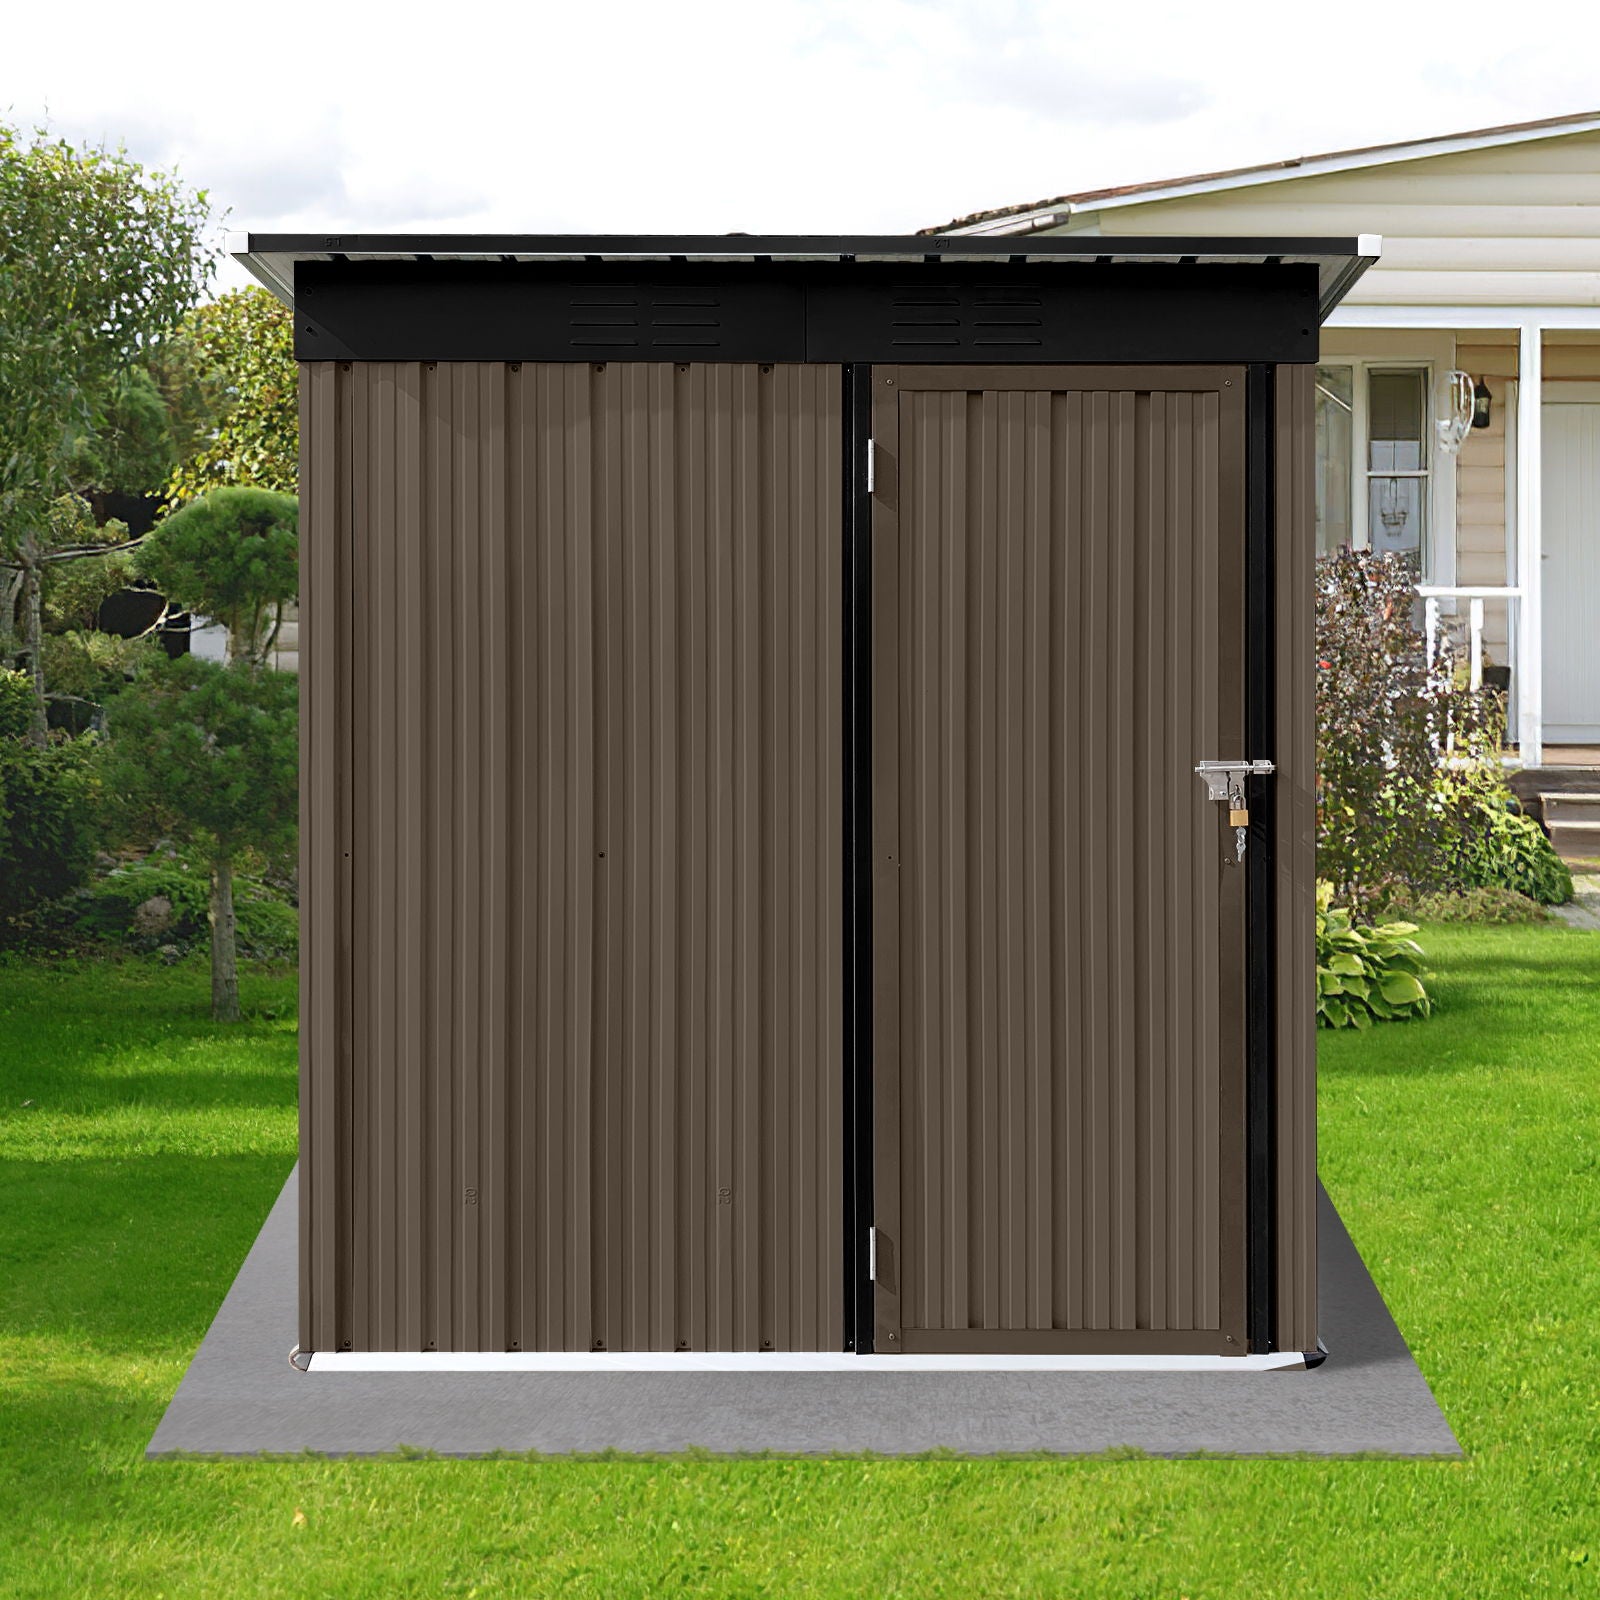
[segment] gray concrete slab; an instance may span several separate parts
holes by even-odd
[[[1127,1446],[1166,1456],[1198,1452],[1459,1455],[1459,1445],[1330,1202],[1321,1196],[1321,1315],[1329,1358],[1313,1371],[1225,1374],[1039,1372],[551,1373],[301,1373],[286,1360],[295,1340],[297,1182],[291,1175],[146,1450],[151,1458],[184,1451],[234,1455],[310,1451],[335,1455],[385,1453],[407,1446],[455,1456],[514,1451],[742,1452],[907,1454],[939,1449],[975,1454],[1036,1451],[1078,1455]]]

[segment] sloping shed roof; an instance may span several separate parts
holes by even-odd
[[[236,233],[229,236],[228,252],[284,303],[293,306],[295,266],[307,262],[423,262],[427,261],[732,263],[879,262],[979,263],[1001,261],[1062,267],[1133,263],[1312,264],[1318,268],[1319,313],[1324,319],[1381,251],[1379,237],[1144,237],[1113,242],[1102,238],[1060,237],[1030,239],[1024,248],[1009,238],[872,235],[609,235],[457,234],[421,235]]]
[[[1118,207],[1409,160],[1415,160],[1562,135],[1600,131],[1600,110],[1311,155],[1296,156],[1248,166],[1064,194],[1045,199],[977,211],[920,232],[931,236],[972,231],[1012,234],[1063,225],[1075,211],[1099,209],[1113,202]]]

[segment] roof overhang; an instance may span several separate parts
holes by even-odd
[[[226,249],[260,282],[287,305],[295,305],[296,269],[304,263],[505,263],[510,264],[643,263],[762,267],[776,263],[963,264],[1009,263],[1054,269],[1136,264],[1311,265],[1317,269],[1319,318],[1325,319],[1380,253],[1381,241],[1375,234],[1356,237],[1153,237],[1114,239],[1080,236],[1010,238],[966,235],[535,235],[467,234],[414,235],[233,233]]]

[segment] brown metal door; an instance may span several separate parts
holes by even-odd
[[[1192,770],[1200,759],[1243,755],[1243,369],[890,367],[874,369],[873,730],[877,1345],[878,1351],[1242,1353],[1244,1349],[1243,882],[1223,815]]]
[[[317,1350],[840,1349],[843,1341],[841,1111],[841,375],[837,367],[778,364],[317,362],[303,368],[307,586],[304,622],[305,1015],[302,1036],[302,1347]]]

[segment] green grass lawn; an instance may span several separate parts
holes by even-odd
[[[1471,1597],[1600,1594],[1600,1401],[1595,1322],[1600,1303],[1600,936],[1557,927],[1426,930],[1438,1008],[1433,1020],[1323,1039],[1323,1171],[1329,1187],[1469,1455],[1465,1461],[1026,1460],[144,1461],[141,1452],[294,1158],[294,994],[286,977],[246,976],[244,1025],[226,1030],[205,1022],[203,968],[0,966],[0,1596],[765,1596]]]

